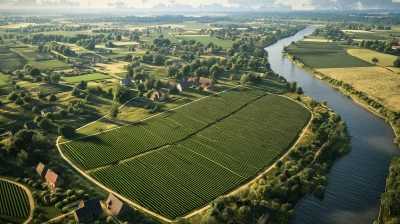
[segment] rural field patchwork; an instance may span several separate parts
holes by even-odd
[[[82,81],[89,81],[103,79],[109,79],[114,77],[105,74],[99,73],[91,73],[93,74],[79,75],[80,76],[63,77],[62,80],[69,83],[74,83]]]
[[[367,49],[350,49],[346,52],[353,56],[370,63],[373,63],[372,60],[374,57],[380,60],[379,61],[377,64],[379,66],[386,67],[390,67],[394,65],[394,61],[399,57],[393,55],[381,53],[376,51],[374,51]]]
[[[234,89],[217,95],[203,99],[175,110],[157,116],[142,122],[126,126],[96,135],[62,144],[60,146],[63,152],[76,164],[101,183],[143,206],[165,217],[172,219],[185,214],[209,202],[223,194],[246,182],[267,166],[272,164],[294,141],[311,116],[307,109],[288,99],[259,90],[250,89],[244,90]]]
[[[7,181],[0,180],[0,218],[2,214],[3,215],[11,216],[21,218],[27,218],[29,211],[29,202],[28,197],[25,191],[20,187],[14,184]],[[1,218],[0,221],[1,223]]]

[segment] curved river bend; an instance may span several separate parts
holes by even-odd
[[[384,191],[386,178],[391,158],[399,156],[400,152],[397,146],[393,143],[394,133],[389,124],[379,117],[357,104],[337,90],[302,70],[280,53],[284,46],[290,45],[292,41],[297,41],[312,33],[315,28],[309,27],[291,37],[281,40],[267,49],[272,70],[285,77],[289,81],[296,81],[303,89],[307,95],[321,102],[325,100],[330,108],[339,113],[346,122],[352,139],[351,143],[352,149],[350,153],[335,162],[330,172],[327,176],[329,184],[325,190],[325,196],[322,201],[311,195],[307,196],[296,208],[293,223],[341,223],[371,223],[378,218],[380,202],[379,198]]]

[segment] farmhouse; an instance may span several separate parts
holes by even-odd
[[[174,81],[169,81],[166,85],[166,87],[170,89],[171,88],[175,86],[176,86],[179,91],[182,91],[189,88],[190,87],[190,83],[189,82],[185,80],[186,81],[183,81],[179,83],[173,82]]]
[[[399,50],[400,48],[400,46],[392,46],[392,50]]]
[[[107,208],[114,214],[118,216],[121,216],[125,214],[129,211],[129,206],[127,205],[120,199],[112,193],[110,193],[106,203]]]
[[[43,117],[46,113],[50,113],[50,112],[52,113],[60,111],[62,108],[61,106],[52,106],[54,107],[47,108],[42,110],[41,113]]]
[[[162,93],[158,91],[155,91],[151,94],[150,99],[154,101],[159,101],[161,102],[166,100],[167,98],[168,100],[168,97],[166,93]]]
[[[74,213],[75,220],[79,223],[86,222],[92,219],[101,215],[102,214],[102,210],[101,205],[99,199],[95,198],[84,202],[82,201],[79,205],[79,207]]]
[[[134,84],[134,83],[131,78],[124,78],[126,79],[121,79],[120,81],[120,85],[123,86],[132,86],[133,88]]]
[[[39,176],[44,177],[45,177],[46,174],[48,170],[48,167],[42,163],[40,161],[38,165],[37,164],[36,172],[37,172]]]
[[[24,128],[28,130],[34,130],[38,129],[38,127],[36,123],[32,120],[32,121],[25,122],[24,124]]]
[[[63,185],[64,184],[64,180],[57,174],[49,169],[48,169],[45,176],[46,181],[52,185],[54,187],[58,187]]]
[[[199,82],[204,88],[209,89],[213,87],[214,83],[214,81],[212,79],[208,78],[200,77]]]
[[[188,78],[188,80],[189,84],[193,85],[197,85],[199,81],[199,78],[195,78],[191,77],[192,78]]]

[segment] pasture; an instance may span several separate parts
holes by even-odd
[[[14,184],[4,180],[0,180],[0,223],[8,223],[8,221],[13,221],[11,217],[19,219],[25,219],[28,217],[30,208],[28,196],[24,190],[20,187]]]
[[[64,62],[57,60],[48,60],[46,61],[34,61],[30,62],[30,64],[40,69],[44,69],[44,70],[48,69],[52,70],[50,69],[67,68],[69,67],[72,66]]]
[[[349,55],[344,47],[335,42],[317,42],[299,41],[294,44],[290,45],[287,50],[288,53],[295,56],[296,60],[299,60],[307,66],[313,68],[331,68],[354,67],[363,67],[374,66],[369,63],[362,60],[356,57]]]
[[[372,61],[372,58],[376,58],[380,60],[379,61],[376,65],[383,67],[392,67],[394,63],[394,62],[398,57],[393,55],[381,53],[376,51],[374,51],[367,49],[351,49],[347,50],[347,53],[351,55],[367,62],[374,64]]]
[[[268,95],[262,90],[242,90],[234,89],[193,103],[172,111],[161,114],[145,121],[130,125],[92,136],[59,145],[64,153],[77,165],[84,169],[93,177],[105,185],[145,207],[171,219],[189,212],[244,183],[267,166],[273,163],[279,155],[288,149],[311,116],[308,110],[290,100],[274,95]]]
[[[88,81],[104,79],[109,79],[113,77],[105,74],[97,73],[93,73],[91,74],[82,75],[78,76],[66,77],[62,77],[62,80],[68,83],[74,83],[79,82],[83,80],[84,81]]]
[[[365,93],[370,97],[380,102],[387,107],[395,111],[400,110],[400,75],[381,67],[375,66],[373,67],[363,67],[345,68],[323,69],[317,69],[317,71],[325,75],[338,80],[342,80],[346,83],[351,84],[356,90],[361,91]]]
[[[14,52],[7,48],[1,48],[0,46],[0,69],[4,69],[13,70],[17,69],[18,67],[22,68],[26,63],[26,60],[20,55]]]

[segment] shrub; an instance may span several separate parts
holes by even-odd
[[[63,213],[67,213],[68,212],[68,208],[67,207],[63,207],[61,211]]]

